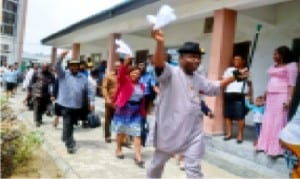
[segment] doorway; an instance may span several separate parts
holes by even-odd
[[[242,42],[236,43],[234,44],[233,55],[233,56],[238,55],[242,57],[247,60],[249,55],[249,53],[251,42],[249,41],[244,41],[246,42]]]
[[[138,50],[136,51],[136,55],[135,64],[137,64],[141,62],[146,62],[148,56],[149,50],[145,49],[147,50]]]
[[[293,38],[292,47],[292,51],[294,55],[294,57],[296,60],[300,60],[300,38],[295,38],[294,40]]]

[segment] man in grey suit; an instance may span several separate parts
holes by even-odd
[[[220,81],[213,82],[200,75],[195,72],[198,66],[202,54],[198,43],[192,42],[186,42],[178,51],[180,55],[180,67],[175,67],[170,65],[165,62],[164,48],[164,36],[161,30],[152,31],[152,35],[156,42],[156,51],[154,57],[154,64],[157,78],[160,88],[159,98],[155,112],[154,143],[155,151],[151,163],[147,170],[147,178],[160,178],[165,164],[174,154],[181,154],[184,159],[186,173],[188,178],[202,178],[203,176],[200,169],[199,162],[204,153],[204,136],[202,126],[201,97],[202,94],[213,96],[217,95],[222,90],[220,89],[232,82],[237,78],[241,78],[247,75],[247,69],[243,69],[235,76],[229,77]]]

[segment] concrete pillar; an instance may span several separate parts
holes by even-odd
[[[226,9],[222,9],[214,11],[214,20],[212,37],[211,52],[208,76],[209,80],[221,80],[224,70],[230,65],[232,59],[233,53],[234,40],[235,32],[236,20],[237,12],[232,10]],[[224,128],[223,105],[223,94],[217,97],[210,97],[206,98],[206,101],[209,106],[213,110],[215,115],[214,119],[204,119],[204,131],[208,134],[218,135],[224,133]]]
[[[121,34],[115,33],[111,34],[110,35],[108,41],[108,53],[107,64],[107,68],[106,73],[112,70],[113,69],[113,65],[115,61],[119,58],[118,54],[116,52],[116,48],[115,39],[119,39],[121,36]]]
[[[18,10],[20,11],[18,12],[22,14],[19,16],[21,19],[20,21],[19,19],[18,25],[19,27],[17,32],[18,34],[17,44],[15,48],[17,48],[17,56],[15,57],[20,66],[22,65],[22,57],[23,51],[24,39],[26,26],[26,22],[27,6],[27,0],[24,0],[20,2],[22,9]],[[2,20],[2,17],[1,18]]]
[[[51,59],[50,63],[53,65],[55,63],[57,55],[57,48],[56,47],[52,47],[51,54]]]
[[[79,43],[76,43],[72,44],[72,59],[76,59],[79,60],[80,58],[80,44]]]

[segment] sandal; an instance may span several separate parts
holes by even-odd
[[[233,137],[231,136],[226,136],[222,139],[225,141],[229,140]]]
[[[116,152],[116,158],[120,159],[124,159],[125,157],[123,153],[121,151],[118,155],[118,152]]]
[[[144,168],[144,161],[143,160],[139,161],[135,158],[134,157],[134,161],[137,166],[141,168]]]
[[[242,139],[238,139],[237,142],[237,144],[240,144],[244,141]]]
[[[126,157],[122,154],[118,155],[115,156],[119,159],[124,159]]]

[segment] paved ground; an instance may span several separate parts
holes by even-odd
[[[45,143],[44,148],[62,170],[66,177],[77,178],[145,178],[146,170],[139,168],[134,164],[133,157],[133,149],[124,148],[125,160],[116,159],[114,154],[115,148],[115,143],[107,144],[104,142],[103,135],[103,128],[85,129],[78,127],[75,129],[74,136],[77,142],[79,148],[75,154],[68,154],[64,145],[61,140],[62,128],[61,121],[57,129],[52,126],[52,118],[45,116],[43,119],[44,123],[38,130],[44,131],[45,137]],[[28,126],[34,130],[37,129],[33,124],[33,115],[32,111],[27,111],[26,107],[22,104],[22,100],[24,99],[25,93],[19,91],[10,101],[11,106],[16,110],[19,119],[24,121]],[[222,169],[210,164],[205,161],[202,161],[202,169],[206,178],[240,178]],[[179,170],[175,160],[171,159],[167,164],[163,176],[165,178],[185,178],[185,173]],[[147,167],[153,152],[153,148],[148,147],[143,149],[142,153]],[[99,98],[97,100],[96,111],[100,112],[103,111],[103,101]]]

